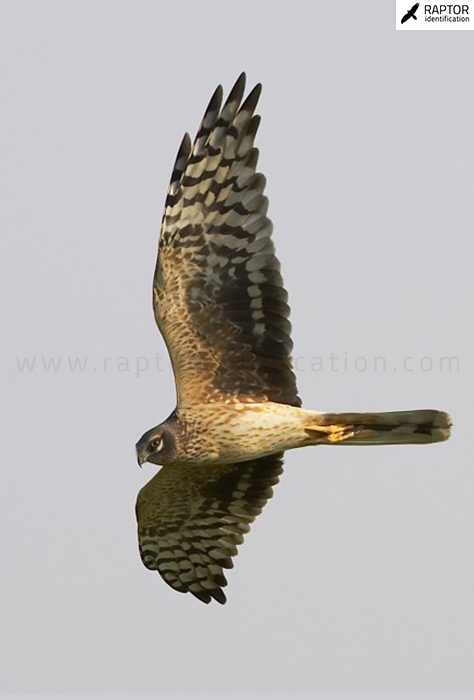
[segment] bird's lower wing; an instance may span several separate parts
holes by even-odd
[[[273,494],[272,487],[277,483],[282,472],[283,454],[278,454],[241,463],[219,466],[188,467],[179,465],[163,467],[139,493],[136,507],[140,553],[145,566],[160,573],[165,582],[178,591],[191,593],[203,602],[209,603],[213,598],[222,604],[227,601],[222,588],[228,584],[222,570],[233,566],[232,560],[251,525]]]

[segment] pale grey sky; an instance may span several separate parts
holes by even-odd
[[[395,0],[277,3],[57,1],[2,2],[0,50],[2,109],[0,114],[2,214],[2,458],[0,508],[3,536],[0,643],[0,690],[39,692],[464,692],[473,691],[474,604],[472,422],[473,96],[474,32],[394,32]],[[290,298],[300,389],[306,407],[323,410],[385,410],[439,407],[452,413],[453,439],[443,445],[303,450],[287,454],[285,473],[272,501],[254,527],[229,574],[228,604],[204,606],[192,597],[177,594],[141,565],[136,546],[134,503],[138,491],[156,469],[137,469],[133,444],[145,430],[165,418],[174,406],[173,376],[151,313],[151,284],[162,207],[174,157],[184,130],[194,133],[213,89],[221,81],[227,93],[240,71],[247,70],[249,85],[261,80],[260,164],[267,177],[275,240]]]

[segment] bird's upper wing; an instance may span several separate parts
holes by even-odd
[[[167,584],[181,592],[190,592],[206,604],[213,598],[222,604],[227,601],[222,588],[227,585],[222,568],[232,568],[232,557],[237,554],[237,547],[273,493],[272,486],[276,484],[282,471],[283,455],[278,454],[232,465],[189,467],[179,465],[163,467],[139,493],[136,507],[140,550],[142,560],[146,567],[158,571]]]
[[[210,102],[193,145],[186,134],[179,151],[170,184],[162,223],[159,252],[153,291],[155,318],[167,344],[175,375],[179,405],[224,401],[238,397],[242,400],[268,400],[301,406],[290,356],[292,347],[287,299],[271,237],[272,225],[266,214],[269,200],[264,196],[265,177],[256,171],[258,152],[253,143],[260,119],[254,112],[262,86],[257,85],[241,106],[246,77],[242,73],[221,110],[222,88],[218,87]]]

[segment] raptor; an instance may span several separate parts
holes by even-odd
[[[166,421],[146,432],[136,444],[139,465],[147,461],[163,467],[139,493],[136,508],[141,559],[147,568],[158,571],[166,583],[179,592],[189,592],[202,601],[226,603],[224,570],[232,567],[237,548],[271,496],[282,472],[283,452],[294,448],[319,445],[368,445],[423,444],[446,440],[451,432],[448,414],[434,409],[385,413],[324,413],[303,409],[291,360],[292,343],[288,301],[274,247],[263,174],[257,171],[258,151],[253,142],[261,119],[255,113],[262,87],[258,83],[244,100],[245,74],[240,75],[224,104],[221,86],[214,91],[193,144],[186,133],[179,148],[168,191],[161,229],[158,258],[153,285],[154,316],[169,351],[177,388],[177,407]]]

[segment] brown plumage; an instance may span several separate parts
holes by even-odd
[[[255,87],[241,106],[246,77],[241,75],[221,110],[222,88],[218,87],[211,100],[192,148],[187,134],[183,139],[174,168],[164,212],[158,262],[154,282],[154,300],[155,318],[168,346],[175,374],[179,405],[224,401],[227,396],[265,399],[300,406],[290,358],[292,343],[290,338],[289,309],[271,236],[272,225],[266,214],[269,202],[264,195],[265,177],[256,171],[258,152],[253,143],[260,120],[254,113],[261,91],[260,84]]]
[[[136,446],[139,463],[147,461],[164,466],[139,493],[137,507],[140,550],[144,565],[159,572],[168,584],[180,592],[190,592],[204,602],[225,602],[223,569],[229,567],[250,525],[266,503],[281,473],[284,450],[316,444],[397,444],[437,442],[449,438],[450,419],[445,413],[432,410],[363,414],[326,414],[302,409],[291,361],[292,347],[288,300],[271,236],[273,226],[267,217],[268,201],[264,195],[265,177],[257,171],[258,152],[253,143],[261,119],[254,114],[262,87],[258,84],[242,103],[246,77],[242,73],[222,108],[222,87],[214,92],[192,147],[188,134],[182,141],[171,178],[161,229],[158,260],[154,278],[153,297],[155,318],[169,351],[177,386],[177,408],[166,421],[144,434]]]

